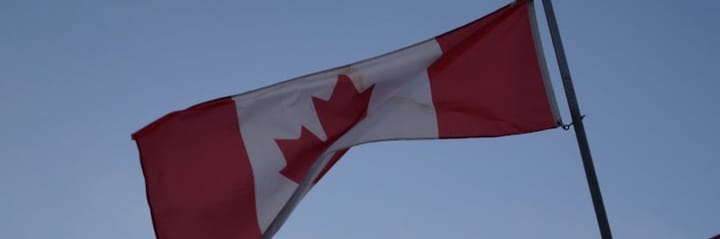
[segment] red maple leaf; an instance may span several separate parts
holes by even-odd
[[[276,143],[281,150],[286,160],[286,166],[279,172],[295,182],[300,183],[314,162],[320,158],[321,154],[327,150],[333,143],[366,116],[370,98],[374,85],[362,92],[358,92],[354,85],[348,76],[344,75],[339,75],[331,97],[327,101],[312,96],[313,104],[323,129],[327,137],[325,141],[322,140],[305,127],[301,125],[301,135],[296,139],[275,139]],[[321,178],[348,149],[343,149],[335,153],[330,161],[323,170],[315,182]]]

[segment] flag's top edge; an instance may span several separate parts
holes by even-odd
[[[174,111],[163,116],[143,127],[131,135],[132,139],[137,141],[138,137],[159,125],[175,115],[190,110],[195,110],[209,107],[220,101],[227,99],[255,93],[264,90],[275,87],[279,85],[309,77],[315,75],[324,74],[346,68],[350,66],[367,62],[403,51],[420,45],[430,41],[434,41],[439,38],[450,34],[476,22],[484,20],[490,16],[511,7],[515,7],[521,4],[532,2],[532,0],[516,0],[496,10],[466,24],[448,31],[426,40],[421,41],[393,51],[348,64],[343,65],[325,70],[320,71],[307,74],[276,83],[263,87],[237,94],[217,98],[193,105],[185,109]]]

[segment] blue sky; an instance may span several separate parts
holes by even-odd
[[[129,134],[162,115],[216,97],[242,92],[298,76],[367,58],[432,37],[493,11],[508,1],[359,1],[270,2],[256,3],[237,1],[57,1],[7,0],[0,2],[0,238],[154,238],[137,151]],[[555,8],[590,141],[611,226],[616,238],[707,238],[720,232],[720,147],[720,114],[717,70],[720,65],[719,1],[610,0],[606,1],[555,1]],[[501,138],[434,141],[407,141],[376,143],[353,148],[305,199],[275,238],[600,238],[573,133],[558,129],[531,134]],[[546,54],[563,117],[570,120],[543,18],[539,12]]]

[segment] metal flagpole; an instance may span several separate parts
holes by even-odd
[[[566,58],[551,0],[542,0],[546,18],[560,71],[563,84],[572,119],[572,123],[577,139],[592,200],[602,239],[611,239],[612,236],[605,209],[589,146],[579,107]]]

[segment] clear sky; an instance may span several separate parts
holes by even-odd
[[[126,239],[154,238],[137,150],[129,134],[166,113],[210,99],[249,90],[298,76],[367,58],[430,38],[493,11],[509,1],[399,1],[377,0],[351,1],[262,1],[122,1],[70,0],[60,1],[4,0],[0,2],[0,238]],[[720,1],[634,0],[579,1],[555,0],[555,8],[585,121],[610,222],[615,238],[707,238],[720,233],[720,94],[720,49]],[[369,144],[353,148],[311,192],[277,235],[276,239],[401,238],[600,238],[573,132],[557,129],[525,135],[497,138],[432,141],[406,141]],[[569,118],[543,16],[539,10],[544,43],[558,102],[566,122]]]

